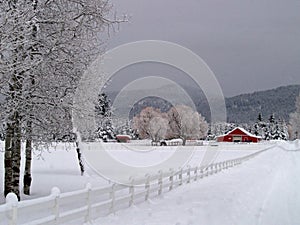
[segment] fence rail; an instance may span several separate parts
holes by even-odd
[[[9,193],[6,198],[6,203],[0,206],[0,224],[4,224],[15,225],[19,224],[26,225],[64,224],[76,221],[76,223],[84,223],[109,214],[123,208],[129,207],[134,204],[146,201],[151,197],[160,195],[182,185],[214,174],[240,164],[273,147],[268,148],[243,157],[210,164],[206,166],[196,167],[189,167],[175,171],[171,169],[168,171],[160,171],[156,174],[146,174],[144,178],[130,180],[131,185],[112,184],[112,185],[99,188],[94,188],[88,183],[85,189],[66,193],[60,193],[60,189],[53,187],[49,196],[36,199],[19,202],[15,194]]]

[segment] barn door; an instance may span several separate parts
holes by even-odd
[[[233,136],[233,142],[242,142],[242,136]]]

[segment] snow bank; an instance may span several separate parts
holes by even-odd
[[[278,143],[278,145],[282,150],[289,151],[300,151],[300,140],[298,139],[290,142],[282,142]]]

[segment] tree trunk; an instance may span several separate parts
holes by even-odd
[[[186,144],[186,138],[182,138],[183,142],[182,145],[185,146]]]
[[[5,188],[4,193],[5,197],[8,193],[12,192],[16,194],[19,200],[20,200],[19,184],[20,176],[20,172],[21,150],[21,128],[19,119],[19,113],[15,112],[13,117],[13,121],[7,124],[7,135],[5,141]]]
[[[17,195],[19,201],[20,199],[19,183],[20,179],[20,172],[21,152],[21,127],[19,119],[19,114],[17,113],[15,113],[14,134],[14,142],[13,146],[14,146],[12,153],[12,168],[13,172],[12,179],[13,189],[12,187],[13,192]]]
[[[82,160],[81,153],[79,146],[79,142],[77,140],[76,143],[76,148],[77,156],[78,160],[81,173],[81,175],[83,175],[85,170],[84,169],[84,165]]]
[[[5,167],[5,173],[4,178],[5,182],[4,189],[4,196],[6,197],[7,194],[11,192],[12,192],[12,186],[13,188],[12,179],[13,174],[12,165],[12,157],[13,141],[12,143],[13,137],[13,130],[10,123],[9,125],[8,123],[6,131],[5,146],[5,163],[4,161]]]
[[[31,118],[33,117],[30,112],[29,120],[27,121],[26,134],[25,158],[25,167],[23,181],[23,193],[26,195],[30,195],[30,189],[32,180],[31,173],[32,152],[32,123]],[[38,49],[33,46],[32,45],[30,49],[31,53],[30,56],[31,60],[34,60],[34,53],[36,53]],[[37,26],[33,24],[32,27],[32,37],[35,39],[37,36]],[[37,8],[38,0],[32,0],[32,7],[35,12]],[[31,85],[34,86],[35,84],[35,78],[33,74],[30,75]],[[29,93],[29,99],[33,100],[32,93]],[[32,107],[29,108],[32,110]]]
[[[32,134],[32,126],[31,122],[28,122],[27,125],[27,131],[26,135],[27,137],[25,151],[25,168],[23,180],[23,193],[26,195],[30,195],[30,189],[32,180],[31,173],[32,152],[32,140],[31,136]]]
[[[15,112],[12,118],[11,117],[11,122],[7,123],[7,132],[5,142],[5,183],[4,185],[5,187],[4,193],[5,197],[8,193],[12,192],[16,194],[19,200],[20,200],[19,184],[20,172],[21,150],[21,131],[20,118],[18,112]]]

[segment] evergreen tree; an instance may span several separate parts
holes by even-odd
[[[111,108],[111,104],[110,100],[106,94],[104,93],[100,93],[98,96],[98,100],[96,105],[95,108],[96,117],[110,117],[112,115]]]
[[[275,121],[275,119],[274,114],[271,114],[269,118],[269,122],[272,123],[276,122]]]
[[[131,125],[132,123],[132,121],[128,120],[126,122],[116,128],[116,132],[114,133],[119,134],[127,135],[131,136],[132,139],[138,139],[138,135],[135,129],[133,129]]]
[[[98,100],[96,105],[95,106],[95,113],[97,128],[96,133],[96,137],[101,139],[104,141],[106,141],[110,139],[115,139],[115,133],[114,128],[112,122],[112,110],[110,100],[106,94],[101,92],[98,96]]]
[[[260,112],[257,119],[259,122],[262,122],[263,118],[262,119],[262,114]]]

